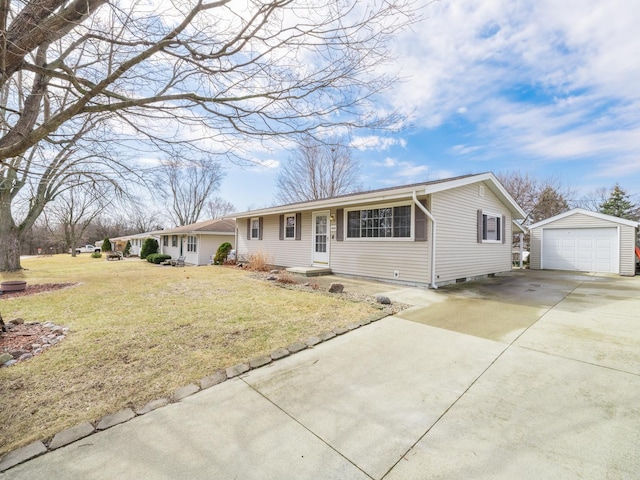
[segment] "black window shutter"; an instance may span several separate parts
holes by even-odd
[[[336,233],[336,240],[339,241],[343,241],[344,237],[344,209],[337,209],[336,212],[336,220],[337,224]]]
[[[247,240],[251,240],[251,218],[248,218],[247,221]]]
[[[296,212],[295,223],[295,239],[297,240],[301,240],[301,214],[299,211],[297,214]]]
[[[280,215],[279,218],[279,240],[284,240],[284,215]]]
[[[477,210],[477,243],[482,243],[483,237],[483,214],[481,209]]]
[[[502,221],[501,230],[501,239],[503,244],[506,243],[506,216],[502,214],[502,218],[501,223]]]
[[[263,217],[259,217],[259,240],[262,240],[263,238]]]
[[[415,230],[414,241],[427,241],[427,216],[419,207],[415,206],[414,220]],[[426,199],[419,202],[426,207]]]

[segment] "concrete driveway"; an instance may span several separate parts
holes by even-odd
[[[368,288],[415,307],[236,378],[7,470],[0,478],[5,479],[322,479],[531,478],[638,478],[640,460],[640,278],[601,277],[557,272],[515,271],[503,276],[428,291],[373,283]]]

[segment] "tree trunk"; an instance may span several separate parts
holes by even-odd
[[[20,231],[14,222],[11,213],[10,202],[0,202],[0,271],[13,271],[21,269],[20,258]]]

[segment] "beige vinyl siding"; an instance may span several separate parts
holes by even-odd
[[[312,252],[311,237],[311,212],[302,212],[301,219],[301,226],[295,226],[301,229],[301,240],[289,239],[279,240],[279,215],[263,216],[263,235],[262,240],[253,239],[247,240],[247,218],[238,219],[238,240],[237,251],[240,260],[246,261],[248,255],[260,252],[267,254],[269,263],[281,267],[310,266],[312,262],[311,256]]]
[[[222,243],[227,242],[234,246],[235,242],[235,236],[231,235],[201,235],[197,235],[198,240],[197,251],[197,265],[206,265],[210,264],[218,249]]]
[[[634,253],[636,229],[632,227],[603,219],[593,217],[579,213],[577,213],[546,224],[540,227],[532,229],[530,233],[530,269],[541,269],[541,255],[542,233],[544,229],[591,228],[608,228],[619,227],[620,237],[619,253],[620,257],[620,275],[629,275],[633,276],[635,273],[635,262]]]
[[[489,188],[481,183],[469,185],[432,194],[432,213],[437,222],[436,255],[436,281],[445,282],[461,278],[466,278],[511,270],[512,228],[512,218],[508,209]],[[487,213],[505,216],[505,243],[477,243],[477,212],[478,208]],[[482,197],[480,186],[484,186]]]

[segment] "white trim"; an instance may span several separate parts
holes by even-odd
[[[287,240],[288,241],[292,240],[296,240],[296,235],[298,227],[296,219],[296,213],[286,213],[284,214],[283,215],[283,240]],[[291,237],[287,237],[286,232],[286,227],[287,227],[286,223],[287,217],[293,217],[294,221],[294,227],[293,236]]]
[[[594,218],[624,225],[636,228],[640,226],[639,222],[628,220],[613,216],[587,210],[580,208],[576,208],[571,210],[546,219],[528,226],[529,230],[541,227],[550,223],[566,218],[575,214],[580,214]]]
[[[331,214],[330,210],[312,211],[311,232],[311,260],[313,266],[329,267],[331,258],[330,254],[331,238],[331,222],[330,218]],[[316,232],[315,230],[316,224],[315,220],[316,216],[321,216],[325,215],[327,219],[326,246],[326,252],[327,262],[317,262],[315,258],[316,251],[315,253]]]
[[[482,239],[482,243],[493,244],[500,244],[505,243],[502,238],[503,222],[503,214],[498,214],[491,212],[482,211],[483,220],[483,224],[482,228],[483,228],[482,234],[483,238],[485,236],[484,225],[484,216],[490,217],[488,216],[494,217],[499,220],[500,225],[497,228],[497,236],[499,236],[498,240]],[[506,231],[506,224],[505,227],[505,233]]]
[[[251,217],[249,221],[250,221],[250,240],[259,240],[260,238],[260,225],[259,216],[255,217]],[[254,233],[253,223],[255,221],[259,222],[258,223],[257,234],[254,238],[253,232]]]

